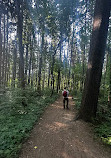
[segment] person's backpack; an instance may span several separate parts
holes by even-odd
[[[67,91],[64,91],[63,94],[64,97],[67,97]]]

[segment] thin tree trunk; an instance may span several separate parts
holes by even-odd
[[[17,52],[16,45],[13,52],[13,85],[15,88],[15,84],[16,74],[16,68],[17,56]]]
[[[43,73],[43,79],[42,84],[42,88],[44,91],[45,81],[45,70]]]
[[[8,70],[7,65],[8,67],[8,37],[9,33],[8,28],[8,24],[9,16],[7,12],[7,27],[6,28],[7,32],[6,30],[7,36],[6,38],[7,42],[6,55],[5,69],[5,80],[7,86],[8,79],[7,81]]]
[[[1,13],[0,16],[0,87],[1,85],[2,75],[1,71],[2,69],[2,39],[1,26]]]
[[[25,62],[26,60],[25,69],[25,81],[27,84],[27,76],[28,64],[28,51],[29,45],[27,43],[26,48],[26,57]]]
[[[108,51],[110,59],[110,75],[109,88],[109,99],[108,97],[109,104],[110,109],[111,107],[111,50],[109,48]]]
[[[60,67],[58,70],[58,74],[57,87],[57,94],[60,88]]]
[[[38,91],[42,90],[41,89],[41,75],[42,63],[42,55],[40,55],[39,66],[38,79]]]
[[[5,34],[5,23],[6,25],[5,20],[5,13],[4,16],[4,41],[3,52],[2,65],[2,82],[5,87],[5,74],[4,76],[5,72],[5,43],[6,45],[5,41],[6,43]]]
[[[8,69],[7,72],[8,70],[7,76],[7,80],[10,84],[10,53],[11,49],[9,44],[9,46],[8,58],[7,69]]]
[[[30,80],[31,68],[32,57],[32,53],[30,54],[29,67],[29,71],[28,80],[28,84],[30,84]]]
[[[39,67],[38,76],[38,91],[41,91],[41,78],[42,64],[42,56],[44,49],[44,31],[42,34],[42,38],[41,51],[39,63]]]
[[[50,63],[49,65],[49,69],[48,72],[49,70],[48,75],[48,88],[50,85]]]
[[[74,67],[74,59],[75,61],[74,52],[74,23],[73,25],[73,34],[71,42],[71,67],[75,68]],[[74,89],[74,71],[72,69],[72,89]]]
[[[53,72],[55,60],[55,56],[53,54],[52,58],[52,62],[51,73],[51,91],[52,89],[51,97],[53,95],[54,89],[54,79]]]
[[[31,42],[31,50],[32,58],[31,71],[31,86],[33,89],[33,81],[34,69],[34,58],[33,45],[33,35],[31,38],[30,44]]]
[[[103,87],[104,93],[103,91],[104,98],[105,96],[106,88],[105,90],[106,77],[108,66],[109,53],[107,53],[106,58],[106,66],[104,75],[103,82]]]
[[[83,67],[82,72],[82,85],[81,89],[82,91],[84,87],[84,83],[85,71],[85,61],[86,47],[86,41],[84,41],[84,45],[83,48],[84,46],[83,51],[83,62],[82,60],[83,64],[82,62],[82,69]],[[85,36],[87,36],[86,31],[86,23],[87,9],[87,1],[89,0],[85,0],[85,6],[86,4],[85,9],[86,7],[85,16]]]
[[[61,41],[60,43],[60,52],[59,63],[60,61],[58,71],[58,76],[57,89],[57,94],[60,89],[60,81],[61,69],[61,53],[62,49],[61,46]],[[61,40],[62,42],[62,32],[61,34]]]
[[[82,83],[81,87],[82,85],[81,90],[83,90],[84,86],[84,81],[85,69],[85,43],[84,46],[82,61],[82,81],[81,85]]]

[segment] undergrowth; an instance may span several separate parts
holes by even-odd
[[[96,135],[96,136],[100,138],[104,144],[111,145],[111,110],[108,106],[108,104],[107,97],[104,97],[100,96],[99,98],[98,107],[97,116],[95,120],[94,118],[94,131]],[[76,93],[72,92],[72,93],[74,100],[76,109],[79,110],[81,104],[81,100],[82,96],[81,93],[77,93],[76,91]]]
[[[79,110],[81,103],[82,93],[81,93],[77,91],[72,91],[71,94],[73,97],[73,101],[74,99],[76,109]]]
[[[100,97],[99,100],[98,105],[98,109],[97,116],[95,120],[95,132],[100,139],[101,137],[101,139],[104,144],[111,145],[111,109],[108,104],[107,98],[103,97]]]
[[[29,136],[30,132],[34,125],[37,120],[38,122],[38,120],[44,111],[47,106],[52,103],[57,99],[58,96],[55,92],[54,95],[51,97],[50,98],[51,91],[47,89],[42,92],[40,97],[39,93],[31,89],[28,89],[24,91],[19,90],[21,89],[18,89],[14,90],[10,90],[6,93],[0,97],[0,143],[0,158],[16,158],[21,148],[23,141]]]

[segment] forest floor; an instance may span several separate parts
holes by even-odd
[[[95,138],[93,131],[93,126],[81,120],[74,121],[74,118],[76,114],[76,111],[74,107],[74,102],[70,96],[69,99],[69,110],[65,109],[66,110],[63,109],[62,100],[62,95],[56,102],[48,107],[40,119],[40,121],[36,124],[31,133],[30,137],[23,145],[22,151],[21,152],[19,158],[111,158],[111,152],[109,148],[102,144],[99,140]]]

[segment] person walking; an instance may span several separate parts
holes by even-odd
[[[68,105],[69,101],[68,97],[69,93],[69,92],[66,88],[66,86],[62,92],[63,98],[63,107],[65,110],[65,105],[66,103],[66,108],[69,109]]]

